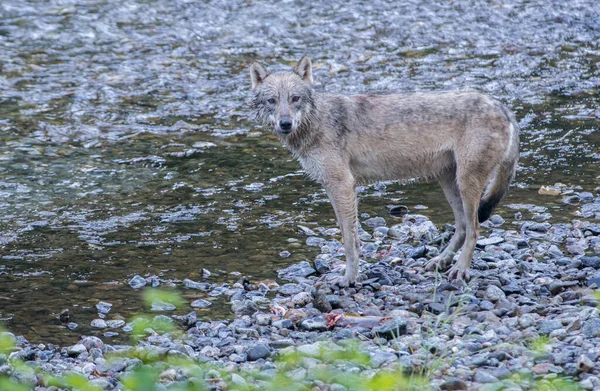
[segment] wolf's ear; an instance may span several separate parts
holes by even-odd
[[[252,86],[253,89],[259,86],[269,74],[269,73],[266,68],[261,65],[261,64],[257,62],[253,62],[251,66],[250,67],[250,74],[251,78]]]
[[[312,64],[310,58],[305,54],[300,60],[296,66],[293,71],[302,78],[305,82],[311,84],[313,83],[312,72]]]

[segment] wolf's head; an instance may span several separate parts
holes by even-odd
[[[252,83],[252,93],[251,104],[257,120],[268,126],[272,126],[275,132],[284,137],[309,124],[314,112],[314,105],[312,83],[312,67],[311,60],[305,55],[291,72],[281,72],[270,74],[267,69],[255,61],[250,67],[250,75]]]

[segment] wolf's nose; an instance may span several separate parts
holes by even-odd
[[[281,121],[280,119],[279,125],[281,129],[286,131],[290,130],[292,126],[292,122],[290,120],[286,119],[282,119]]]

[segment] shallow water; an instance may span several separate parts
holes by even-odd
[[[202,267],[212,272],[209,282],[236,282],[239,272],[253,279],[276,278],[275,270],[303,259],[311,260],[318,250],[305,246],[295,225],[335,227],[334,214],[321,188],[305,179],[296,163],[269,132],[249,122],[247,65],[256,58],[274,69],[285,69],[306,53],[314,60],[317,89],[333,92],[411,91],[476,88],[500,99],[515,111],[522,127],[522,155],[518,178],[499,211],[509,225],[514,219],[510,203],[531,203],[548,207],[554,222],[571,220],[578,207],[562,205],[562,197],[538,196],[539,186],[560,182],[592,192],[599,185],[600,57],[600,9],[595,1],[571,1],[551,6],[541,1],[480,2],[460,0],[440,5],[430,1],[356,3],[333,0],[321,5],[311,2],[197,1],[44,1],[2,0],[0,12],[0,325],[33,341],[70,343],[83,334],[103,334],[88,327],[97,314],[94,305],[101,300],[114,304],[108,318],[129,317],[142,309],[139,294],[126,283],[133,275],[159,276],[162,286],[179,285],[185,277],[200,281]],[[390,225],[395,223],[385,206],[403,204],[432,218],[437,224],[450,223],[452,215],[435,184],[391,184],[362,188],[360,212],[385,217]],[[229,305],[220,297],[209,310],[197,310],[200,316],[218,318],[229,316]],[[70,331],[56,317],[66,308],[79,327]],[[191,300],[207,294],[184,289],[184,296]],[[292,253],[287,259],[280,256],[282,250]]]

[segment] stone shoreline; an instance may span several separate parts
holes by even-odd
[[[234,320],[205,322],[197,319],[195,311],[183,316],[158,315],[154,320],[177,323],[184,331],[181,336],[155,333],[140,341],[138,347],[150,348],[157,355],[179,355],[204,362],[211,361],[225,368],[256,368],[268,372],[274,370],[273,359],[278,352],[297,349],[318,363],[318,352],[350,339],[358,339],[371,358],[371,365],[350,367],[349,371],[372,376],[380,368],[401,366],[406,372],[420,373],[430,378],[433,389],[456,390],[464,389],[515,390],[527,389],[533,383],[567,376],[584,389],[600,389],[600,322],[597,289],[600,283],[600,196],[563,190],[567,197],[564,202],[581,202],[580,217],[567,224],[549,224],[546,209],[533,205],[509,205],[515,212],[515,220],[510,224],[497,214],[484,224],[490,233],[478,241],[469,283],[449,282],[442,274],[424,271],[424,262],[435,255],[452,234],[452,227],[446,225],[441,231],[423,215],[406,214],[402,223],[387,227],[385,218],[375,217],[362,221],[363,260],[360,265],[360,282],[354,287],[335,292],[326,281],[342,272],[343,251],[336,229],[298,227],[307,245],[320,247],[321,252],[313,262],[300,262],[278,272],[279,281],[250,281],[243,276],[237,283],[220,285],[184,280],[184,287],[208,292],[210,296],[225,295],[230,299]],[[106,360],[106,353],[136,349],[129,346],[112,346],[95,337],[84,337],[77,345],[61,348],[51,345],[31,345],[21,338],[14,338],[20,349],[10,354],[50,373],[73,371],[83,374],[104,389],[119,389],[119,376],[140,364],[138,359]],[[317,389],[346,389],[340,385],[328,386],[310,383],[306,378],[306,368],[299,367],[294,374],[299,382],[306,381]],[[109,327],[131,331],[134,324],[110,324],[99,318],[98,328]],[[0,357],[0,375],[13,373],[9,363]],[[199,299],[193,303],[194,308],[210,305],[210,301]],[[98,306],[99,314],[110,312],[110,304]],[[156,303],[157,309],[169,310],[167,303]],[[130,284],[144,285],[137,275]],[[165,382],[177,381],[176,375]],[[39,386],[39,391],[53,388]]]

